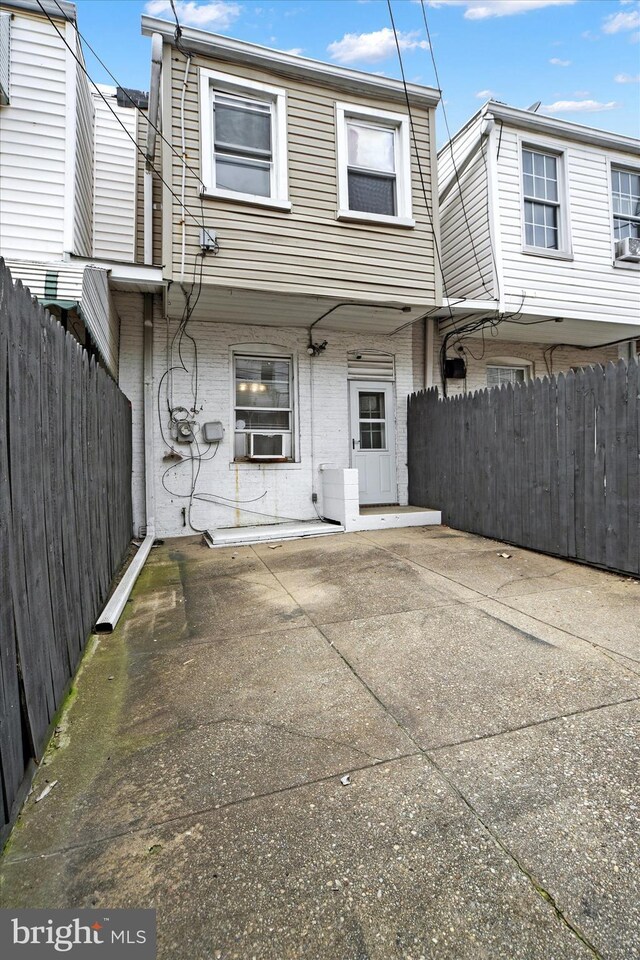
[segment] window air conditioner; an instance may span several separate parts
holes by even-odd
[[[280,433],[271,434],[259,433],[249,433],[249,459],[268,459],[281,458],[285,457],[284,446],[284,435]]]
[[[640,262],[640,238],[627,237],[616,242],[615,247],[615,260],[620,261],[638,263]]]

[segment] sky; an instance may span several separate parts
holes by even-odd
[[[431,55],[432,51],[438,71],[447,120],[453,135],[489,97],[523,108],[542,100],[541,113],[635,137],[640,136],[640,0],[423,0],[432,46],[429,51],[421,0],[391,0],[407,80],[437,87]],[[387,0],[174,0],[181,24],[198,28],[360,70],[392,77],[401,76]],[[76,0],[79,28],[122,86],[148,90],[150,67],[150,39],[140,36],[140,16],[145,13],[173,21],[169,0]],[[87,50],[87,67],[96,82],[113,82]],[[438,145],[446,142],[445,118],[440,108],[437,121]]]

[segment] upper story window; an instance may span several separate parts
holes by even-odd
[[[559,174],[559,156],[525,147],[522,152],[523,166],[524,223],[525,246],[547,250],[561,250],[561,208]]]
[[[200,69],[202,165],[202,175],[205,195],[214,196],[289,210],[287,180],[286,95],[284,90],[209,70]]]
[[[640,237],[640,173],[612,167],[612,195],[613,205],[614,239],[619,240],[629,237],[636,238]]]
[[[413,227],[414,222],[411,218],[411,185],[408,118],[402,115],[341,104],[336,106],[338,165],[338,217],[342,219],[365,220]]]

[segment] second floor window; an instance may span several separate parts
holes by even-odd
[[[284,89],[269,86],[240,77],[200,68],[200,112],[202,151],[201,156],[203,195],[271,207],[286,211],[292,209],[288,197],[286,93]]]
[[[628,237],[635,238],[640,237],[640,173],[612,168],[612,190],[614,233],[615,240],[620,240]]]
[[[214,122],[214,154],[216,187],[235,192],[269,198],[272,193],[271,183],[273,162],[272,139],[272,104],[238,97],[215,94],[213,100]]]
[[[363,220],[402,226],[414,226],[411,211],[411,175],[409,145],[409,124],[406,116],[373,109],[338,103],[336,107],[336,123],[338,162],[338,219]]]
[[[560,211],[559,156],[525,148],[522,155],[523,159],[524,223],[525,233],[525,246],[549,250],[557,250],[561,249],[560,236]]]

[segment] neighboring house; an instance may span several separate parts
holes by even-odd
[[[406,511],[408,496],[406,416],[407,395],[424,385],[424,316],[442,303],[434,240],[438,230],[435,179],[434,119],[439,93],[428,87],[409,85],[410,116],[402,83],[187,28],[176,43],[174,24],[143,16],[143,33],[153,38],[149,119],[164,132],[148,150],[164,180],[160,202],[153,201],[154,235],[166,288],[162,314],[153,318],[153,434],[147,428],[146,449],[150,447],[156,533],[169,536],[207,529],[217,542],[269,535],[268,525],[301,520],[307,533],[324,516],[350,529],[438,521],[437,512]],[[139,324],[122,323],[120,384],[133,400],[142,396],[142,340]],[[401,505],[401,510],[359,512],[370,505]]]
[[[459,376],[446,381],[449,392],[475,389],[635,354],[640,333],[640,140],[489,101],[438,153],[438,163],[444,302],[433,337],[434,377],[439,384],[445,344],[449,372]],[[466,361],[456,371],[455,358]]]
[[[122,291],[138,290],[142,278],[149,279],[150,270],[133,267],[136,256],[136,137],[144,122],[124,91],[101,86],[102,97],[85,76],[82,47],[76,34],[76,6],[63,0],[43,0],[44,13],[35,0],[7,0],[0,9],[0,250],[16,280],[21,280],[89,351],[118,378],[120,322],[117,300]],[[142,317],[141,297],[138,293],[137,316]],[[155,271],[155,289],[159,289],[160,271]],[[133,138],[129,139],[113,112]]]

